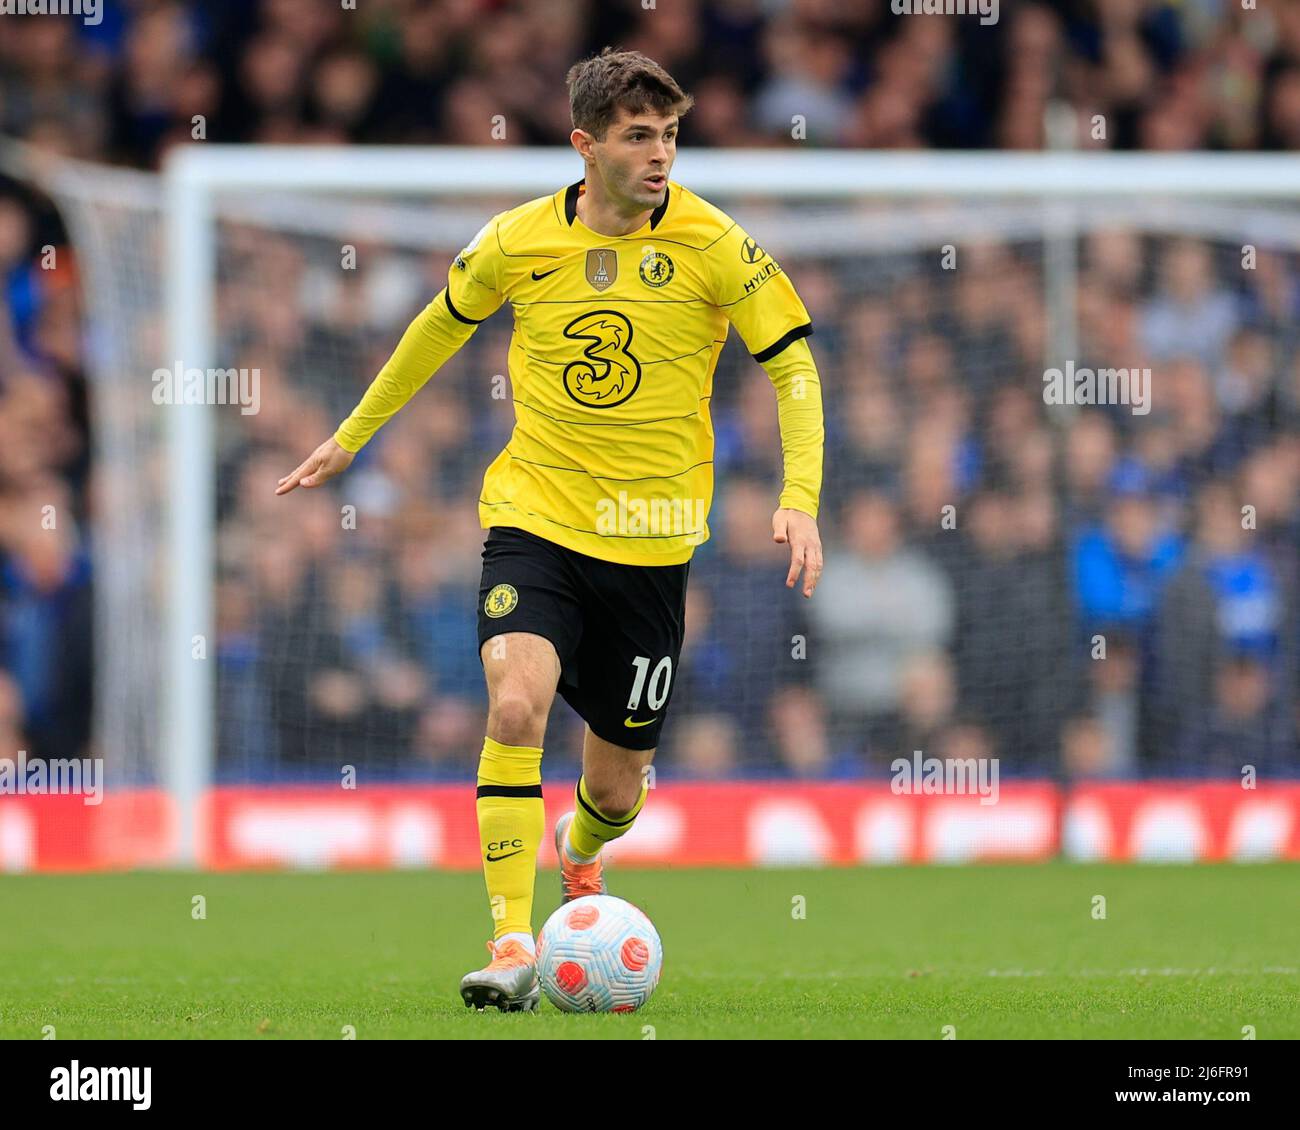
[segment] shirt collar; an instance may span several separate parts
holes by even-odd
[[[571,227],[577,216],[576,207],[578,198],[585,186],[585,178],[566,187],[565,194],[564,208],[567,225]],[[664,201],[651,212],[650,227],[653,231],[663,218],[668,208],[671,195],[671,187],[666,185]]]

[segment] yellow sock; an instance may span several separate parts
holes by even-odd
[[[545,828],[540,769],[543,750],[539,747],[507,746],[486,737],[481,755],[478,773],[476,807],[485,879],[494,925],[494,941],[509,933],[532,934],[531,917],[538,850]]]
[[[615,820],[601,813],[592,801],[585,783],[585,777],[580,777],[576,791],[575,819],[569,825],[567,841],[569,854],[579,861],[594,859],[605,843],[623,836],[632,826],[643,806],[648,792],[647,786],[643,780],[639,798],[631,811]]]

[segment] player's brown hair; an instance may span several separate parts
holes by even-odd
[[[573,125],[602,140],[622,107],[630,114],[652,112],[662,116],[684,115],[695,102],[659,64],[638,51],[621,51],[607,46],[601,53],[575,64],[566,75]]]

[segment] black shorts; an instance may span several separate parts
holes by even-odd
[[[558,691],[600,739],[622,747],[641,750],[656,747],[671,696],[683,640],[686,590],[689,564],[637,566],[609,562],[580,554],[515,527],[492,527],[482,553],[484,563],[478,601],[478,636],[481,660],[483,643],[495,636],[513,632],[533,633],[552,641],[561,663]]]

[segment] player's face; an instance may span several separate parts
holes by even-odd
[[[676,115],[664,117],[649,113],[632,115],[620,107],[618,118],[608,128],[604,140],[593,144],[593,156],[609,197],[624,211],[631,213],[658,207],[664,200],[671,168],[675,159],[678,119]]]

